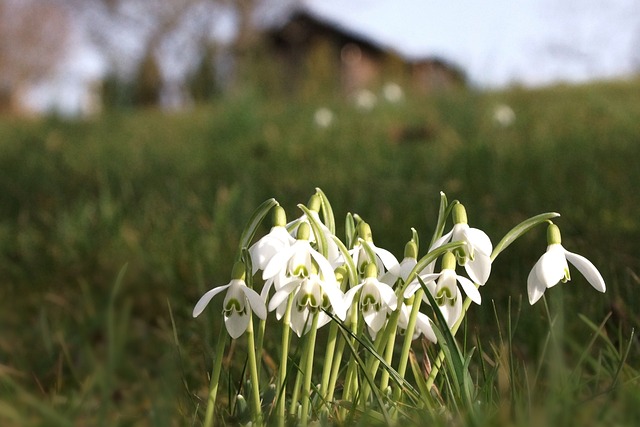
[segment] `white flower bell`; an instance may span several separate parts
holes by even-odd
[[[388,314],[397,309],[397,298],[392,288],[385,283],[381,282],[376,278],[377,274],[377,270],[374,263],[369,263],[366,268],[365,277],[362,283],[351,288],[345,295],[345,305],[350,306],[356,293],[360,290],[359,308],[370,331],[373,336],[380,331],[386,322]]]
[[[453,207],[453,217],[454,225],[452,230],[436,241],[431,249],[435,249],[450,241],[455,242],[460,241],[465,243],[464,246],[454,251],[458,264],[464,267],[471,280],[480,285],[484,285],[488,280],[491,270],[491,261],[490,257],[493,250],[491,240],[485,232],[479,229],[468,227],[466,211],[462,204],[458,203]]]
[[[196,304],[193,311],[193,318],[201,314],[212,298],[223,291],[227,290],[223,305],[223,311],[225,326],[231,338],[235,339],[241,336],[247,329],[250,319],[250,311],[254,312],[260,319],[266,319],[267,313],[264,300],[252,289],[247,287],[244,279],[245,273],[245,265],[239,262],[234,265],[232,276],[232,280],[226,285],[215,287],[204,294]]]
[[[462,297],[457,286],[458,282],[469,298],[477,304],[481,304],[481,295],[473,282],[465,277],[456,274],[455,270],[456,264],[455,256],[450,251],[444,254],[442,262],[442,269],[440,273],[435,273],[421,274],[420,277],[423,281],[436,301],[449,327],[452,327],[457,321],[462,313]],[[416,281],[412,281],[406,288],[404,294],[404,298],[411,298],[420,287],[420,284]],[[427,298],[423,295],[423,301],[429,303]]]
[[[568,251],[561,245],[561,236],[559,228],[554,224],[550,224],[547,230],[547,238],[548,244],[546,252],[540,258],[534,266],[529,275],[527,281],[528,295],[531,306],[538,301],[542,296],[547,288],[553,287],[560,282],[566,282],[570,280],[570,275],[568,263],[574,265],[592,286],[597,290],[604,293],[606,290],[606,286],[603,277],[597,269],[589,260],[582,256]]]

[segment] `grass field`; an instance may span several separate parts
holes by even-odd
[[[525,278],[546,245],[543,228],[528,234],[501,256],[494,268],[490,285],[483,289],[483,304],[468,314],[466,347],[481,345],[487,357],[474,356],[472,374],[482,377],[480,365],[509,361],[495,378],[480,378],[487,425],[637,425],[640,421],[640,343],[632,331],[640,325],[640,222],[637,217],[640,204],[640,80],[583,86],[482,93],[467,91],[444,93],[394,104],[381,101],[369,112],[338,99],[327,98],[320,103],[287,99],[268,100],[251,93],[179,114],[144,111],[113,112],[84,122],[0,117],[0,425],[200,425],[204,410],[214,338],[222,324],[217,308],[194,320],[190,314],[200,295],[210,287],[227,283],[241,231],[256,206],[274,196],[292,218],[298,215],[296,203],[305,202],[318,186],[331,198],[340,234],[346,212],[356,212],[371,224],[376,241],[400,257],[414,226],[427,242],[435,225],[440,191],[465,203],[471,225],[485,230],[497,242],[515,223],[542,212],[557,211],[566,247],[589,258],[600,270],[609,286],[605,296],[594,291],[576,271],[570,284],[551,289],[549,299],[561,345],[551,352],[544,349],[550,325],[543,305],[528,306]],[[503,103],[515,111],[515,121],[507,127],[497,124],[493,110]],[[334,111],[334,121],[324,129],[314,124],[313,115],[320,106]],[[231,363],[222,399],[229,399],[228,384],[240,377],[240,367]],[[264,344],[268,355],[277,360],[276,342]]]

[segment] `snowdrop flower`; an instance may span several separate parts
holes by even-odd
[[[196,304],[193,311],[193,317],[199,316],[213,297],[223,291],[227,290],[223,305],[223,311],[225,326],[231,338],[235,339],[241,336],[247,329],[250,319],[250,310],[256,314],[259,318],[265,320],[267,315],[266,307],[264,301],[254,290],[247,287],[244,279],[245,271],[245,267],[243,263],[236,263],[233,268],[232,279],[228,284],[214,288],[205,293]]]
[[[392,286],[399,286],[406,281],[411,272],[417,264],[417,247],[414,241],[410,241],[405,246],[405,251],[403,260],[384,274],[380,281]],[[416,339],[423,334],[426,338],[435,343],[437,339],[433,331],[431,319],[424,313],[418,312],[412,339]],[[412,309],[412,305],[407,305],[404,301],[400,308],[400,313],[398,321],[398,327],[402,332],[407,328]],[[434,265],[432,264],[426,268],[430,274]],[[418,284],[417,279],[413,279],[413,283]]]
[[[249,249],[252,262],[252,273],[254,274],[259,270],[264,270],[269,261],[278,253],[291,246],[296,241],[289,233],[286,228],[286,216],[284,210],[281,206],[276,206],[274,213],[274,225],[268,234],[264,236],[253,245]]]
[[[380,248],[373,243],[371,230],[369,225],[363,221],[358,224],[358,233],[360,237],[371,249],[375,255],[375,259],[371,260],[362,242],[355,245],[354,248],[349,251],[361,277],[364,277],[365,269],[369,263],[374,263],[378,272],[382,274],[386,271],[397,267],[399,263],[394,255],[386,249]]]
[[[309,201],[308,206],[314,221],[320,225],[320,228],[327,244],[327,258],[333,268],[336,268],[344,263],[341,253],[332,236],[334,236],[326,225],[320,220],[319,212],[321,205],[321,199],[318,194],[314,194]],[[300,224],[305,224],[309,225],[310,220],[305,213],[297,219],[286,225],[291,231],[291,233],[296,234]],[[314,244],[316,241],[315,233],[310,233],[308,240]]]
[[[466,245],[454,251],[459,265],[464,266],[469,278],[480,285],[484,285],[488,280],[491,270],[491,261],[490,256],[493,250],[493,247],[490,239],[484,231],[474,228],[468,227],[466,211],[462,204],[458,203],[453,207],[453,215],[454,225],[452,230],[436,241],[431,249],[435,249],[450,241],[454,242],[461,241]]]
[[[547,230],[547,238],[548,244],[547,249],[534,266],[529,275],[527,281],[528,295],[530,304],[532,305],[539,300],[547,288],[551,288],[560,282],[566,282],[570,280],[569,263],[576,267],[591,285],[597,290],[604,293],[607,289],[603,278],[595,266],[589,260],[582,256],[568,251],[561,245],[561,236],[559,228],[554,224],[550,224]]]
[[[379,281],[376,277],[377,271],[375,264],[369,263],[366,269],[366,277],[362,283],[351,288],[345,295],[345,305],[350,306],[357,292],[360,291],[359,308],[363,315],[365,321],[373,337],[381,330],[385,323],[387,318],[387,314],[397,309],[397,298],[392,288],[388,285]]]
[[[418,312],[412,339],[414,340],[423,335],[429,340],[434,343],[437,343],[437,338],[434,332],[431,319],[425,314],[421,312]],[[398,327],[402,334],[407,329],[413,305],[408,305],[403,302],[398,320]]]
[[[400,280],[404,283],[413,269],[417,264],[417,246],[412,240],[405,245],[404,259],[400,263],[393,266],[382,276],[380,280],[388,285],[393,286],[397,284],[398,280]]]
[[[435,273],[421,274],[420,277],[434,297],[449,327],[453,326],[459,318],[462,313],[462,297],[457,284],[459,284],[470,299],[477,304],[481,304],[481,296],[478,290],[472,281],[462,276],[456,274],[455,270],[456,264],[456,259],[452,252],[448,252],[444,254],[442,261],[442,269],[440,273]],[[420,287],[420,284],[415,281],[407,286],[404,293],[404,298],[411,298]],[[427,296],[423,296],[423,301],[428,302]]]
[[[335,277],[332,266],[324,256],[311,247],[309,240],[310,232],[310,225],[306,222],[300,224],[297,231],[298,239],[290,246],[273,256],[263,271],[263,279],[266,281],[263,290],[263,297],[267,293],[271,284],[274,284],[276,291],[280,290],[286,284],[294,280],[301,280],[308,277],[314,271],[316,263],[321,275],[327,280],[332,277]]]
[[[299,337],[311,328],[310,313],[319,315],[318,328],[328,323],[331,319],[323,310],[333,309],[335,315],[343,321],[346,317],[347,306],[345,302],[343,293],[339,288],[334,275],[324,280],[316,273],[312,273],[306,278],[289,282],[273,295],[269,303],[269,312],[278,309],[282,314],[286,308],[287,299],[290,294],[294,294],[290,322],[291,328]]]

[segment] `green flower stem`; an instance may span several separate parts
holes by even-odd
[[[355,357],[352,353],[347,367],[345,381],[345,385],[343,393],[342,400],[346,402],[351,402],[355,403],[355,392],[358,388],[359,384],[357,372],[357,362]],[[346,406],[341,406],[339,411],[339,415],[340,419],[344,420],[347,414],[348,410]]]
[[[329,381],[327,389],[327,393],[325,395],[325,400],[329,402],[333,401],[336,383],[341,363],[344,350],[346,343],[345,339],[339,339],[336,345]]]
[[[384,350],[384,348],[389,341],[391,335],[396,333],[398,319],[400,314],[400,309],[399,307],[391,313],[387,320],[387,325],[380,334],[379,332],[374,343],[374,350],[377,354],[381,354]],[[368,363],[367,361],[367,370],[374,380],[380,363],[380,360],[371,353]],[[362,389],[362,402],[366,402],[369,396],[370,388],[369,383],[364,383]]]
[[[210,383],[210,389],[207,404],[204,424],[202,425],[205,427],[213,427],[213,421],[220,374],[222,365],[223,354],[227,337],[227,333],[225,328],[221,326],[219,337],[216,346],[215,355],[214,355],[212,371]]]
[[[262,363],[263,344],[266,326],[266,319],[260,319],[258,326],[258,331],[256,341],[256,346],[257,368],[257,374],[258,378],[260,378]]]
[[[328,335],[325,353],[323,370],[321,380],[320,392],[326,400],[328,393],[328,388],[334,359],[338,330],[338,324],[335,322],[331,322]]]
[[[276,396],[277,406],[276,414],[278,427],[283,427],[286,423],[286,383],[288,364],[288,356],[290,336],[290,318],[293,299],[293,295],[290,295],[288,299],[285,313],[283,317],[283,326],[281,346],[281,353],[280,364],[278,374],[278,388]]]
[[[247,335],[248,357],[248,361],[252,392],[251,401],[254,419],[254,425],[261,426],[262,424],[262,415],[260,397],[260,391],[257,367],[256,358],[256,349],[255,345],[253,321],[251,313],[246,333]]]
[[[404,378],[406,371],[414,331],[424,291],[422,289],[418,289],[414,295],[412,309],[405,333],[405,336],[402,348],[397,371],[400,377]],[[393,401],[399,402],[401,395],[401,387],[397,387],[394,391],[393,396]]]
[[[304,427],[308,423],[311,389],[311,384],[313,369],[313,362],[318,324],[319,313],[317,311],[313,316],[311,328],[307,334],[307,340],[305,348],[304,373],[304,377],[301,400],[302,400],[302,407],[300,421],[300,425]]]
[[[391,366],[392,359],[394,350],[397,333],[397,321],[393,333],[390,334],[385,348],[384,359],[387,364]],[[388,386],[389,382],[389,371],[385,369],[381,373],[380,385],[380,389],[383,393]]]
[[[426,387],[429,391],[433,385],[438,374],[445,357],[443,350],[440,350],[434,362],[433,366],[426,383]],[[457,332],[463,321],[467,311],[472,302],[470,298],[466,297],[463,304],[463,308],[462,313],[460,317],[450,330],[452,335],[455,336]]]
[[[299,401],[299,397],[303,374],[302,369],[299,365],[298,367],[296,377],[292,393],[291,398],[289,413],[291,417],[296,417],[298,409]]]
[[[355,356],[351,353],[347,367],[344,387],[342,399],[349,402],[353,401],[353,391],[358,387],[357,382],[357,377],[356,373],[357,363]],[[358,302],[354,299],[350,309],[350,325],[351,331],[358,335],[362,333],[362,322],[358,322],[359,317]],[[351,341],[352,346],[357,349],[358,343],[352,336]],[[341,415],[343,419],[347,409],[343,407],[341,410]]]

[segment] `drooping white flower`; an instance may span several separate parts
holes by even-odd
[[[434,332],[431,319],[425,314],[419,311],[417,314],[416,322],[412,338],[414,340],[422,335],[432,342],[437,343],[437,338]],[[400,314],[398,320],[398,328],[402,331],[406,331],[413,306],[403,303],[400,309]]]
[[[307,278],[315,270],[314,261],[320,274],[325,278],[330,278],[334,275],[332,266],[326,258],[312,247],[308,239],[310,234],[310,227],[308,223],[301,223],[297,230],[298,238],[291,246],[285,248],[280,252],[274,255],[266,266],[263,272],[263,278],[265,281],[265,289],[273,283],[277,292],[285,285],[293,280]],[[263,295],[266,293],[263,288]]]
[[[414,241],[409,241],[404,248],[404,257],[400,263],[393,266],[379,279],[383,282],[392,287],[400,285],[399,280],[405,283],[411,272],[418,263],[418,247]],[[434,271],[429,269],[428,273],[432,273]]]
[[[463,205],[459,203],[453,207],[454,226],[451,231],[436,241],[431,249],[439,247],[449,242],[465,242],[464,246],[454,251],[459,265],[464,266],[469,278],[480,285],[484,285],[488,280],[491,270],[491,261],[490,257],[493,250],[491,240],[485,232],[479,229],[469,227],[465,209]]]
[[[366,272],[366,276],[362,283],[351,288],[345,295],[345,302],[346,306],[350,306],[357,292],[360,291],[359,308],[368,327],[373,336],[382,329],[387,319],[387,315],[397,309],[397,298],[392,288],[385,283],[379,281],[376,277],[377,274],[375,264],[369,263]]]
[[[400,263],[386,272],[382,277],[380,281],[392,286],[400,286],[405,283],[409,275],[417,264],[417,245],[412,240],[405,245],[404,258]],[[412,338],[414,340],[423,335],[432,342],[437,342],[437,339],[433,331],[431,319],[424,313],[418,312]],[[398,327],[401,331],[405,331],[408,326],[410,315],[411,315],[412,305],[408,305],[406,302],[402,302],[400,308],[400,314],[398,320]],[[421,273],[424,275],[432,272],[433,264],[431,264]],[[412,283],[419,284],[416,278]]]
[[[264,270],[271,259],[278,253],[291,246],[295,241],[284,226],[277,225],[271,228],[269,233],[264,236],[253,245],[249,249],[252,262],[252,273],[254,274],[259,270]]]
[[[247,287],[242,275],[237,273],[240,269],[244,270],[244,264],[240,268],[234,267],[233,279],[226,285],[215,287],[204,294],[196,304],[193,311],[193,317],[199,316],[214,296],[226,290],[226,295],[223,304],[223,311],[225,326],[231,338],[235,339],[239,337],[246,331],[249,324],[251,311],[257,315],[260,319],[266,319],[267,313],[264,300],[252,289]]]
[[[310,209],[314,222],[318,224],[321,232],[327,245],[327,259],[333,268],[336,268],[344,262],[342,255],[338,247],[333,238],[333,235],[329,229],[320,219],[319,213],[314,209],[319,207],[312,206],[315,203],[321,203],[319,197],[316,193],[308,203],[314,208]],[[287,225],[293,235],[297,235],[298,229],[302,223],[310,226],[310,220],[305,213],[298,218]],[[316,238],[315,233],[310,233],[308,239],[312,243],[316,243]]]
[[[470,299],[477,304],[481,304],[481,296],[478,290],[472,281],[465,277],[456,274],[455,269],[456,262],[455,257],[451,252],[447,252],[443,257],[441,273],[433,273],[421,274],[420,277],[436,301],[449,327],[453,326],[459,318],[462,313],[462,296],[457,285],[459,284]],[[406,287],[404,294],[404,298],[411,298],[420,287],[420,283],[415,280]],[[423,301],[429,303],[427,298],[423,295]]]
[[[286,308],[287,300],[290,294],[294,294],[290,322],[291,328],[299,337],[311,329],[311,315],[318,314],[318,328],[328,323],[331,319],[323,310],[332,310],[339,319],[344,320],[346,316],[347,306],[344,300],[344,296],[333,275],[325,280],[317,274],[313,273],[307,277],[294,280],[286,284],[274,294],[269,303],[269,311],[278,310],[280,317]]]
[[[396,268],[399,263],[396,257],[389,251],[383,248],[378,247],[373,243],[370,226],[364,222],[358,223],[358,233],[360,237],[360,241],[349,252],[356,266],[361,277],[364,277],[366,266],[370,263],[374,263],[379,274],[382,275],[387,271]],[[375,256],[374,259],[371,259],[365,245],[369,247]]]
[[[597,290],[604,293],[606,290],[606,286],[603,277],[597,269],[589,260],[582,256],[568,251],[562,246],[560,232],[558,228],[555,224],[550,224],[547,232],[548,244],[546,252],[541,256],[534,266],[529,275],[527,281],[527,285],[529,301],[531,305],[538,301],[542,296],[547,288],[551,288],[560,282],[566,282],[570,280],[569,263],[576,267],[591,285]]]

